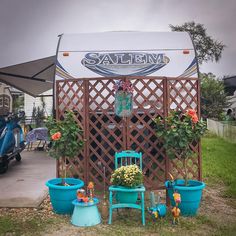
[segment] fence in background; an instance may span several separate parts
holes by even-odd
[[[207,127],[209,131],[210,131],[218,136],[219,136],[230,142],[236,143],[236,123],[234,122],[226,122],[218,121],[210,119],[207,119]]]

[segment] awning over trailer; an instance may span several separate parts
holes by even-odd
[[[0,82],[2,82],[18,89],[26,93],[35,97],[53,88],[53,82],[55,70],[55,66],[56,56],[48,57],[32,61],[11,66],[2,68],[0,68]]]

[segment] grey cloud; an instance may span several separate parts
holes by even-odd
[[[218,40],[223,42],[227,47],[219,64],[206,63],[202,68],[213,72],[220,76],[226,74],[235,74],[235,67],[236,47],[234,41],[236,37],[235,24],[236,1],[232,0],[223,1],[219,0],[133,0],[89,0],[85,1],[81,0],[19,0],[0,0],[0,49],[1,53],[0,62],[0,67],[6,66],[51,55],[55,53],[57,42],[57,35],[62,33],[94,32],[124,30],[151,31],[170,31],[168,24],[181,24],[187,21],[194,21],[204,24],[208,33]]]

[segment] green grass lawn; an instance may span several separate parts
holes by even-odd
[[[224,196],[236,198],[236,144],[230,143],[214,135],[208,134],[202,140],[202,165],[203,171],[202,169],[204,179],[208,185],[213,186],[222,182],[227,188]]]
[[[62,222],[61,218],[48,219],[43,217],[39,217],[36,215],[26,219],[22,219],[22,217],[19,218],[7,216],[0,216],[0,235],[3,236],[12,235],[17,236],[28,235],[32,235],[36,236],[43,235],[40,233],[48,227],[52,227],[52,225],[55,225],[61,222]]]

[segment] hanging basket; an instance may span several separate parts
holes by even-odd
[[[130,92],[121,90],[118,90],[115,95],[115,114],[120,117],[127,117],[131,116],[133,108],[133,102],[132,95],[134,95]]]

